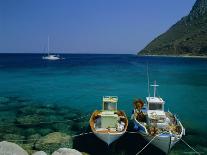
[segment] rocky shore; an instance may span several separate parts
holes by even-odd
[[[38,155],[44,155],[46,154],[61,155],[63,151],[68,153],[66,154],[72,154],[69,152],[73,152],[73,154],[81,154],[80,152],[73,150],[73,136],[87,131],[88,118],[85,114],[76,109],[73,109],[69,107],[61,107],[54,104],[48,105],[38,103],[25,99],[18,97],[10,96],[8,97],[0,97],[0,148],[0,155],[7,154],[12,154],[12,151],[17,150],[16,155],[29,155],[33,154]],[[45,151],[43,152],[37,152],[39,151]],[[21,152],[18,154],[17,152]]]
[[[29,155],[29,153],[25,150],[19,146],[17,144],[5,141],[1,142],[0,143],[0,155],[15,155],[13,154],[18,155]],[[52,153],[52,155],[82,155],[84,154],[74,149],[66,148],[61,148],[57,150]],[[43,151],[37,151],[33,153],[31,154],[33,155],[47,155],[47,153]]]

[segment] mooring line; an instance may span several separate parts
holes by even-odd
[[[201,154],[192,147],[185,141],[181,138],[181,141],[186,145],[197,154],[199,154],[199,155]]]
[[[15,139],[17,140],[13,139],[3,139],[2,141],[16,142],[21,142],[32,141],[36,141],[40,139],[40,138],[36,139]],[[92,133],[94,132],[86,132],[88,133],[83,133],[72,135],[70,136],[69,134],[70,137],[75,138],[75,137],[87,135]],[[53,140],[53,138],[49,139],[52,140]],[[54,140],[55,140],[55,139],[54,138]]]
[[[138,155],[151,143],[156,137],[160,135],[161,134],[154,136],[142,149],[135,155]]]
[[[72,120],[58,121],[43,122],[32,123],[28,123],[20,124],[15,123],[7,124],[0,124],[0,127],[14,126],[18,126],[33,125],[47,124],[58,123],[65,123],[73,121],[82,119],[87,117],[91,114],[88,114],[79,118],[72,119]]]

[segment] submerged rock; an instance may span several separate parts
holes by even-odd
[[[53,132],[55,133],[51,133],[41,138],[37,141],[35,145],[35,149],[40,150],[42,150],[46,152],[51,153],[58,149],[58,148],[65,147],[72,148],[73,143],[72,140],[71,136],[68,135],[63,133],[57,132]]]
[[[10,142],[4,141],[2,142],[0,142],[0,155],[28,155],[28,153],[26,151],[16,144]]]
[[[0,104],[3,103],[3,104],[9,102],[9,98],[5,97],[0,97]]]
[[[51,130],[53,129],[47,128],[43,128],[38,130],[40,131],[38,133],[42,135],[43,136],[44,136],[55,131]]]
[[[59,149],[52,154],[53,155],[82,155],[82,153],[74,149],[65,148],[61,148]]]
[[[5,134],[3,137],[4,140],[9,141],[14,141],[14,142],[20,144],[24,142],[22,141],[18,141],[20,140],[24,140],[25,138],[25,137],[20,135],[14,134]],[[17,141],[15,141],[15,140],[16,140]]]
[[[43,151],[38,151],[32,154],[33,155],[48,155]]]
[[[26,116],[22,115],[22,116],[17,118],[17,122],[20,124],[27,125],[33,124],[31,125],[39,124],[37,123],[41,122],[42,118],[41,116],[35,114],[33,115],[24,115]]]

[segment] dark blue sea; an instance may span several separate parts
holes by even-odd
[[[124,54],[120,55],[106,54],[60,54],[66,59],[54,61],[42,60],[43,54],[0,54],[0,97],[18,97],[29,101],[34,104],[39,103],[49,105],[67,106],[81,111],[84,113],[90,113],[97,109],[101,109],[102,101],[102,96],[108,95],[119,97],[118,108],[125,111],[129,117],[133,108],[132,103],[134,99],[141,98],[144,100],[148,94],[147,85],[147,63],[149,70],[149,77],[151,84],[155,79],[159,85],[157,95],[162,97],[166,102],[165,109],[177,114],[183,125],[186,129],[186,136],[183,137],[188,143],[198,151],[207,154],[207,122],[206,118],[207,114],[207,59],[203,58],[158,57],[144,57]],[[184,154],[193,152],[184,144],[180,142],[172,149],[171,154]],[[81,150],[87,152],[82,146]],[[1,113],[6,111],[0,109]]]

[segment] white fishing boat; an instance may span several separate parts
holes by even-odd
[[[121,137],[126,131],[128,124],[128,120],[124,112],[122,111],[117,110],[117,107],[118,97],[112,96],[104,96],[103,99],[103,107],[101,111],[96,110],[92,115],[90,119],[90,126],[92,131],[98,138],[102,140],[109,145],[113,142]]]
[[[158,86],[155,81],[154,85],[150,85],[154,87],[154,96],[150,98],[150,92],[148,97],[146,97],[146,104],[141,100],[135,100],[134,103],[134,108],[133,112],[132,117],[134,121],[134,127],[137,131],[139,133],[149,142],[161,150],[166,154],[168,154],[172,148],[182,137],[185,133],[185,130],[183,126],[179,120],[175,115],[170,112],[165,112],[164,109],[165,101],[161,98],[156,96],[156,87]]]
[[[60,56],[59,55],[51,54],[50,53],[50,47],[49,49],[50,41],[48,36],[48,49],[47,47],[48,54],[47,55],[42,57],[42,59],[49,60],[59,60],[60,58]]]

